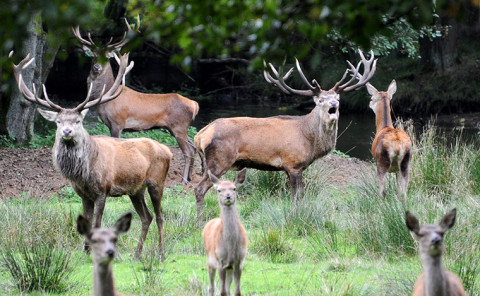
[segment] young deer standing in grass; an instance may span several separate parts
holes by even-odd
[[[390,113],[390,102],[397,88],[395,80],[393,79],[386,92],[380,92],[368,82],[366,87],[371,97],[370,107],[374,112],[376,116],[376,135],[372,145],[372,154],[376,162],[380,193],[384,196],[386,195],[385,186],[386,176],[387,172],[397,172],[397,185],[405,201],[407,197],[407,191],[409,179],[409,173],[412,145],[410,138],[404,130],[394,129]]]
[[[419,242],[420,246],[419,251],[423,266],[423,272],[418,279],[414,287],[413,296],[465,296],[466,294],[460,279],[458,276],[446,270],[442,263],[441,255],[444,249],[443,240],[444,233],[454,226],[456,215],[456,209],[454,208],[444,216],[438,225],[428,224],[420,226],[417,218],[408,211],[406,213],[406,224],[408,228],[414,235],[415,239]]]
[[[208,170],[209,177],[218,193],[218,200],[221,211],[220,217],[210,220],[205,226],[202,235],[207,255],[207,263],[210,281],[209,290],[209,296],[213,296],[215,288],[215,274],[217,269],[219,273],[221,290],[221,296],[230,295],[230,288],[233,275],[235,282],[235,296],[241,295],[240,286],[240,280],[242,272],[242,265],[247,252],[247,236],[246,231],[240,220],[235,204],[237,196],[235,188],[245,182],[246,172],[245,168],[236,175],[234,182],[228,181],[221,181]]]
[[[127,213],[118,219],[113,228],[92,228],[90,222],[84,217],[80,215],[77,220],[77,229],[79,233],[85,236],[92,249],[92,253],[94,266],[93,275],[93,296],[118,296],[123,295],[115,291],[115,288],[112,267],[112,262],[115,256],[118,235],[129,230],[132,217],[132,213]]]

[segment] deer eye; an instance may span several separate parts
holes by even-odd
[[[91,239],[91,243],[94,244],[98,242],[96,239]]]
[[[113,238],[112,237],[111,242],[116,243],[117,243],[118,239],[117,238]]]

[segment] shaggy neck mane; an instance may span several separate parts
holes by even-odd
[[[54,149],[54,163],[65,178],[77,182],[79,181],[88,182],[90,174],[92,160],[98,153],[97,147],[91,136],[85,132],[83,138],[78,142],[66,142],[62,140],[57,140]]]
[[[305,122],[300,123],[303,130],[304,135],[313,143],[313,160],[317,159],[327,154],[332,151],[335,147],[336,143],[338,126],[338,118],[335,122],[325,123],[318,113],[320,112],[319,106],[317,106],[308,114],[301,119]]]

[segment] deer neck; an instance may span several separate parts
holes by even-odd
[[[239,241],[240,232],[239,219],[238,213],[235,205],[229,206],[221,206],[221,213],[220,217],[222,222],[222,239],[225,244],[225,247],[230,250],[235,250]]]
[[[442,263],[441,256],[437,256],[433,257],[428,255],[426,256],[422,256],[422,260],[424,276],[425,286],[425,296],[447,296],[446,283],[446,276],[445,269]]]
[[[301,118],[300,126],[304,135],[308,138],[313,145],[313,149],[314,159],[316,159],[327,154],[335,148],[337,135],[338,125],[338,119],[334,121],[326,122],[324,120],[321,112],[320,107],[316,106],[310,113],[302,117]]]
[[[83,128],[83,136],[79,137],[79,141],[66,142],[58,138],[56,140],[54,147],[53,159],[54,163],[63,176],[68,179],[73,181],[88,182],[88,179],[91,174],[92,164],[98,153],[98,149],[96,144],[86,130]]]
[[[108,59],[102,67],[102,71],[96,74],[91,71],[87,79],[87,84],[93,83],[93,87],[91,93],[91,98],[98,98],[100,95],[104,86],[106,90],[110,89],[114,82],[114,77],[112,67]]]
[[[390,112],[390,105],[389,101],[385,98],[379,103],[379,105],[375,113],[376,113],[376,127],[377,127],[376,131],[377,133],[381,130],[386,127],[393,127],[393,125]]]
[[[95,263],[94,266],[94,270],[93,275],[94,273],[93,284],[94,296],[112,296],[116,295],[112,268],[112,264],[103,265]]]

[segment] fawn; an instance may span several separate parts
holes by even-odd
[[[230,295],[230,288],[233,275],[235,283],[235,296],[241,296],[240,285],[240,280],[242,272],[242,267],[247,251],[247,234],[245,229],[241,222],[235,205],[237,197],[236,191],[236,187],[240,185],[245,181],[246,173],[245,168],[236,175],[234,182],[230,181],[221,181],[208,170],[209,177],[218,193],[218,200],[221,211],[220,217],[215,218],[209,221],[205,226],[202,235],[207,256],[207,263],[210,282],[209,289],[209,296],[213,296],[215,289],[215,274],[217,269],[219,273],[221,290],[221,296]]]
[[[423,272],[418,279],[414,287],[413,296],[462,296],[466,295],[462,284],[460,278],[456,275],[446,270],[443,265],[441,256],[444,249],[443,240],[444,234],[454,225],[456,216],[456,209],[454,208],[444,216],[438,225],[428,224],[420,226],[417,218],[408,211],[406,213],[406,225],[420,245],[419,251],[423,267]]]
[[[132,213],[127,213],[118,219],[113,228],[91,228],[91,223],[84,217],[80,215],[77,220],[77,229],[80,234],[84,235],[91,248],[92,252],[94,266],[93,273],[93,296],[122,296],[115,289],[112,267],[112,262],[115,256],[117,240],[118,235],[127,231],[130,227],[132,217]]]

